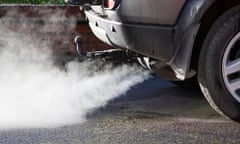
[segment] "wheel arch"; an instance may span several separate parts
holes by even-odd
[[[240,5],[240,1],[238,0],[217,0],[207,9],[200,20],[201,24],[194,40],[194,44],[192,48],[191,58],[189,62],[189,67],[188,71],[195,70],[193,71],[197,71],[198,68],[199,58],[200,53],[204,40],[208,33],[210,29],[216,20],[224,13],[230,9],[238,5]]]
[[[180,15],[176,24],[175,29],[173,36],[173,40],[174,46],[176,50],[174,55],[170,61],[169,60],[169,65],[171,66],[175,73],[177,78],[181,80],[183,80],[191,77],[195,75],[195,72],[190,67],[191,63],[192,53],[195,42],[196,37],[199,31],[199,29],[201,25],[201,20],[204,15],[208,10],[217,0],[189,0],[184,7]]]

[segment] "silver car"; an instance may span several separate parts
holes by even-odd
[[[140,64],[162,77],[183,86],[196,87],[199,85],[204,95],[212,107],[221,114],[233,120],[240,122],[240,0],[71,0],[71,4],[78,4],[83,5],[88,22],[94,34],[101,40],[117,49],[121,49],[122,51],[134,53]]]

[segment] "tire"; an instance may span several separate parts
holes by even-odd
[[[198,70],[198,79],[200,87],[204,95],[211,106],[219,113],[224,116],[236,121],[240,122],[240,6],[237,6],[224,14],[214,23],[207,36],[204,42],[201,50],[200,55]]]

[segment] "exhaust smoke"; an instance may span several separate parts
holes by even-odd
[[[125,93],[133,86],[146,80],[149,76],[148,72],[144,71],[136,66],[121,65],[121,66],[114,67],[110,65],[104,65],[100,62],[94,61],[87,61],[80,63],[77,61],[71,61],[66,64],[64,68],[56,66],[53,60],[52,52],[49,47],[51,44],[47,41],[37,40],[22,34],[16,33],[11,30],[5,28],[1,24],[0,33],[1,37],[0,38],[0,129],[19,128],[42,128],[55,127],[79,123],[83,122],[87,113],[90,112],[96,108],[105,106],[109,100],[111,100]]]

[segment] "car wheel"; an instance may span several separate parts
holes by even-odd
[[[240,5],[227,12],[218,19],[214,24],[210,30],[204,42],[203,46],[201,50],[199,63],[198,74],[198,80],[202,91],[204,95],[212,107],[218,112],[224,116],[236,121],[240,122]]]

